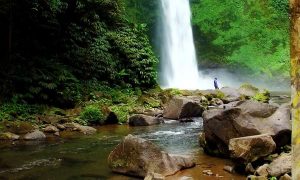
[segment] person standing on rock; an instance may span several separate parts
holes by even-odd
[[[215,89],[219,89],[218,82],[217,83],[217,78],[215,78],[214,81],[214,85]]]

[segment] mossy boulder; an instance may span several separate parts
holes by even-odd
[[[200,102],[201,100],[199,96],[199,98],[189,97],[183,97],[175,96],[165,105],[164,110],[163,117],[167,119],[174,119],[176,120],[184,118],[198,117],[202,116],[202,114],[205,109],[206,108],[202,106]]]
[[[20,137],[21,136],[8,132],[4,133],[0,133],[0,140],[18,140]]]
[[[256,87],[250,84],[246,83],[246,84],[241,85],[239,89],[238,90],[240,94],[245,96],[248,97],[252,97],[256,95],[258,92],[259,94],[259,89]]]
[[[128,175],[140,177],[146,177],[148,173],[157,173],[165,176],[174,174],[182,169],[189,168],[195,166],[195,163],[189,158],[178,156],[170,155],[162,150],[157,146],[148,140],[142,139],[131,135],[127,135],[122,141],[109,155],[108,160],[108,164],[114,173],[115,172]]]
[[[11,132],[15,134],[24,134],[32,132],[36,129],[38,128],[31,123],[22,121],[6,121],[2,123],[4,124],[3,125],[4,131]]]

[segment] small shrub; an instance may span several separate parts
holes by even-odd
[[[219,91],[217,91],[216,98],[223,99],[225,98],[225,94],[223,92]]]
[[[258,93],[254,96],[251,98],[254,100],[265,103],[269,102],[270,98],[270,92],[268,90],[264,90],[263,92]]]
[[[131,112],[133,111],[133,107],[129,105],[116,105],[111,107],[112,112],[114,112],[117,116],[119,122],[122,123],[126,123],[129,117]]]
[[[105,119],[105,118],[102,112],[99,107],[91,105],[84,108],[80,115],[80,119],[84,121],[82,122],[78,122],[81,123],[81,124],[86,122],[88,124],[103,124]]]

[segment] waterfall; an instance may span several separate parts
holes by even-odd
[[[162,36],[160,41],[162,46],[161,51],[161,63],[160,82],[162,87],[167,88],[192,89],[200,89],[200,80],[198,68],[193,37],[191,22],[191,12],[190,7],[189,0],[161,0],[161,5],[162,17],[161,22]]]

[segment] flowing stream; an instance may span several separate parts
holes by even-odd
[[[191,12],[190,7],[189,0],[161,0],[161,12],[162,10],[161,29],[163,30],[161,54],[161,72],[160,76],[161,82],[161,86],[167,88],[192,89],[198,89],[201,87],[200,83],[206,84],[200,80],[194,44],[191,22]]]
[[[214,172],[227,178],[238,180],[246,177],[230,174],[222,170],[225,164],[230,163],[229,161],[208,156],[204,154],[198,144],[198,134],[202,129],[202,120],[198,118],[195,122],[187,123],[165,124],[147,127],[131,127],[124,125],[116,125],[99,127],[98,134],[91,136],[81,136],[62,134],[64,137],[63,139],[55,138],[42,142],[14,142],[17,144],[5,143],[0,143],[0,179],[73,179],[98,179],[103,180],[107,179],[112,180],[135,180],[137,178],[120,175],[112,173],[107,165],[107,157],[114,147],[120,142],[122,138],[128,134],[133,134],[152,141],[159,146],[165,151],[174,154],[188,155],[194,158],[198,165],[194,168],[182,171],[173,176],[166,178],[172,180],[180,179],[185,176],[197,179],[213,179],[215,178],[203,175],[202,171],[206,169],[210,169]]]
[[[48,180],[57,179],[75,179],[125,180],[135,180],[138,178],[129,177],[112,173],[108,167],[107,162],[108,155],[125,135],[132,134],[152,141],[168,153],[186,155],[192,156],[197,164],[197,167],[181,171],[173,176],[168,177],[167,180],[180,180],[184,177],[192,177],[196,180],[215,180],[215,176],[209,176],[202,174],[203,170],[210,170],[214,173],[224,177],[223,179],[245,180],[244,176],[226,173],[223,169],[224,165],[232,163],[228,160],[207,156],[198,145],[198,135],[203,129],[203,123],[201,117],[193,122],[187,123],[168,123],[154,126],[142,127],[132,127],[125,125],[102,126],[98,128],[98,133],[92,136],[84,136],[75,134],[61,133],[62,138],[55,137],[39,142],[34,141],[32,142],[0,142],[0,179],[50,179]],[[271,102],[282,104],[290,101],[290,92],[280,92],[272,94]]]

